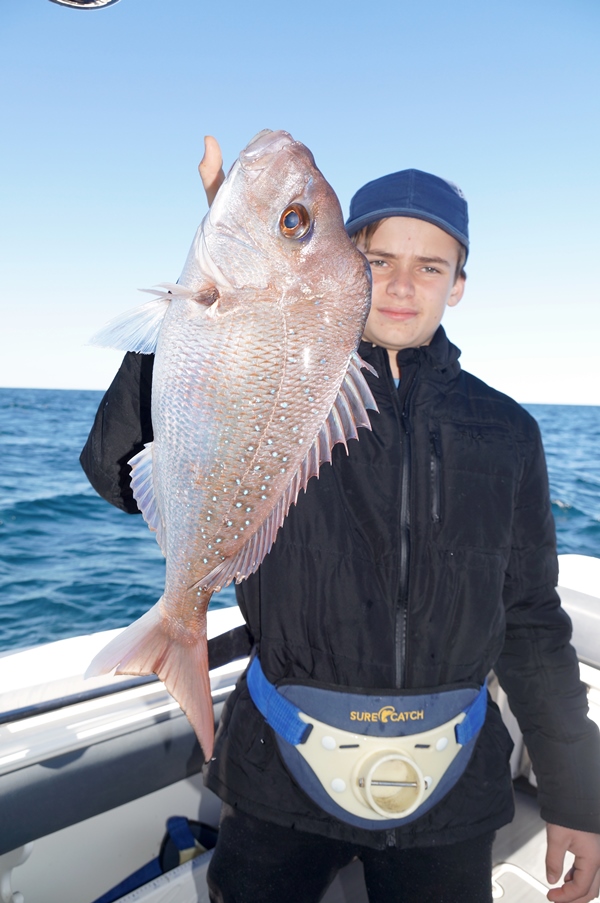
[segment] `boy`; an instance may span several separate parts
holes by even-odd
[[[390,697],[393,711],[415,708],[414,700],[477,692],[494,666],[523,729],[538,779],[542,814],[548,823],[548,878],[557,882],[567,848],[576,854],[575,867],[563,887],[549,892],[550,900],[584,903],[598,893],[600,861],[600,797],[597,729],[586,717],[586,701],[570,639],[570,625],[555,592],[557,573],[554,534],[541,441],[534,421],[517,404],[459,369],[458,352],[439,325],[446,307],[459,303],[465,287],[464,263],[468,252],[467,204],[455,187],[427,173],[407,169],[367,184],[353,197],[347,229],[370,262],[373,275],[372,306],[359,352],[380,376],[366,375],[380,410],[347,455],[336,445],[331,466],[324,466],[292,508],[274,546],[257,573],[237,588],[238,600],[256,645],[264,687],[316,689],[340,701],[358,698],[366,713]],[[471,750],[434,805],[385,813],[385,797],[373,797],[379,818],[350,817],[297,772],[273,729],[266,724],[254,680],[244,675],[226,705],[206,782],[225,802],[219,840],[208,875],[212,901],[309,903],[320,899],[338,869],[358,855],[363,861],[370,903],[490,903],[491,847],[495,830],[511,819],[510,739],[492,702],[466,745]],[[116,413],[88,443],[81,458],[92,481],[100,488],[99,474],[124,463],[149,425],[148,398],[129,416],[145,372],[130,354],[107,394]],[[219,146],[208,144],[201,171],[210,202],[221,178]],[[114,480],[111,500],[127,508],[127,489]],[[105,445],[118,433],[120,450]]]

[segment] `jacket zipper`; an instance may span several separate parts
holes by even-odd
[[[395,631],[395,684],[398,689],[404,687],[406,682],[406,656],[408,617],[408,598],[410,551],[410,513],[411,463],[411,433],[409,413],[410,402],[416,382],[416,374],[413,374],[404,399],[401,416],[401,421],[404,433],[401,480],[400,533],[400,572]]]
[[[441,443],[439,434],[435,432],[430,434],[430,466],[431,488],[431,516],[432,522],[438,524],[441,520]]]

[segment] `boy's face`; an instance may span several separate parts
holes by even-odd
[[[429,344],[441,321],[446,307],[456,305],[462,297],[465,280],[463,276],[455,277],[460,253],[460,244],[445,231],[426,221],[407,217],[392,217],[381,223],[372,236],[369,249],[358,243],[357,247],[365,254],[370,263],[373,277],[372,303],[364,334],[364,339],[386,348],[390,354],[393,370],[396,370],[395,355],[397,351]]]

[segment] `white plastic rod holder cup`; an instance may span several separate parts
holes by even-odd
[[[355,771],[356,777],[356,785],[362,797],[375,812],[387,818],[396,816],[401,817],[407,816],[416,810],[421,803],[426,787],[426,781],[418,765],[411,758],[393,751],[386,751],[364,758],[358,764]]]

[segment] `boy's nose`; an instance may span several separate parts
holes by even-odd
[[[390,279],[387,286],[388,293],[400,297],[411,297],[414,293],[414,284],[409,272],[396,271]]]

